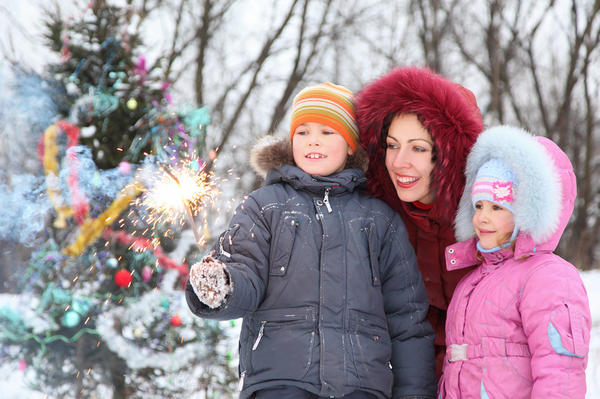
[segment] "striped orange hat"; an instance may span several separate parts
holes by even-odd
[[[300,125],[307,122],[320,123],[328,126],[340,133],[352,149],[356,150],[359,141],[355,110],[353,102],[354,95],[351,91],[342,86],[327,82],[305,88],[297,94],[293,101],[290,128],[290,138],[293,139],[293,135],[296,128]]]

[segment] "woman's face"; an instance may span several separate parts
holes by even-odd
[[[435,199],[435,193],[431,188],[431,173],[434,167],[433,156],[433,141],[430,134],[421,123],[416,114],[400,114],[393,119],[390,125],[386,139],[386,149],[385,164],[400,200],[407,202],[413,202],[418,201],[424,204],[431,204]]]

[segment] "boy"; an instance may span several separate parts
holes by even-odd
[[[436,392],[433,350],[433,332],[426,318],[428,306],[426,292],[401,220],[386,204],[363,193],[366,181],[361,165],[366,165],[366,156],[359,145],[352,93],[342,86],[325,83],[305,88],[294,99],[290,127],[291,149],[288,140],[257,146],[252,152],[252,164],[266,179],[265,186],[253,192],[238,208],[228,230],[221,235],[214,248],[214,254],[193,265],[186,289],[186,298],[193,313],[201,317],[224,320],[244,317],[240,339],[240,398],[307,398],[330,397],[359,398],[433,398]]]

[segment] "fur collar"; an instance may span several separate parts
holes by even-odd
[[[572,167],[566,156],[554,143],[532,135],[523,129],[509,126],[498,126],[487,130],[479,136],[468,158],[466,169],[466,186],[459,206],[455,224],[457,240],[467,240],[475,236],[472,221],[474,211],[471,201],[471,192],[478,169],[488,160],[494,158],[501,159],[512,169],[517,182],[514,206],[515,212],[515,223],[522,233],[529,234],[535,246],[550,241],[557,243],[571,214],[576,192]],[[560,161],[563,165],[559,169]]]
[[[250,163],[257,174],[264,179],[270,171],[281,168],[284,165],[291,165],[296,166],[293,157],[291,142],[287,137],[282,139],[271,135],[268,135],[260,139],[251,150]],[[368,159],[365,151],[360,146],[355,153],[347,158],[346,169],[357,168],[365,172],[368,165]]]

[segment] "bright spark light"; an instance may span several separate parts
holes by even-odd
[[[174,166],[170,165],[161,167],[153,178],[153,184],[137,201],[150,212],[144,219],[154,229],[157,224],[175,224],[184,225],[186,221],[190,224],[198,244],[200,243],[200,237],[194,219],[199,213],[202,206],[213,202],[218,192],[215,186],[213,175],[193,167],[198,161],[186,161]]]

